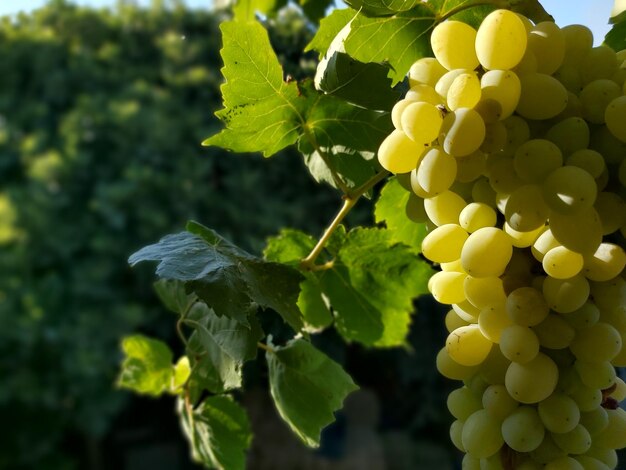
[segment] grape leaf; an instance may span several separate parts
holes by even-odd
[[[246,451],[250,446],[252,437],[250,424],[245,410],[229,396],[210,396],[194,409],[187,408],[182,398],[177,401],[177,409],[183,431],[191,446],[192,455],[193,459],[209,468],[215,468],[221,470],[244,470],[246,466]]]
[[[323,95],[315,90],[310,80],[300,83],[283,81],[283,71],[271,46],[265,29],[256,22],[231,21],[221,24],[223,39],[222,57],[224,61],[223,72],[226,82],[222,87],[224,109],[216,113],[227,127],[219,133],[205,140],[203,145],[214,145],[238,152],[263,152],[265,156],[270,156],[285,147],[295,143],[304,135],[307,140],[325,148],[342,145],[359,150],[375,151],[392,128],[389,114],[364,109],[330,96]]]
[[[272,347],[266,354],[269,371],[270,391],[280,415],[305,444],[311,447],[319,446],[321,430],[335,420],[333,413],[341,407],[346,396],[358,388],[340,365],[333,361],[304,339],[295,339],[283,347]]]
[[[167,345],[161,341],[149,338],[141,335],[126,336],[122,341],[122,349],[125,355],[122,365],[122,369],[117,383],[121,387],[131,389],[137,393],[157,396],[170,390],[173,382],[174,372],[172,353]]]
[[[605,36],[604,43],[610,47],[615,51],[620,51],[626,48],[626,12],[624,12],[623,19],[621,22],[616,22],[611,29]]]
[[[275,310],[294,330],[299,331],[303,326],[301,314],[296,304],[299,292],[299,284],[303,278],[299,272],[291,267],[257,258],[228,242],[213,231],[196,223],[190,222],[187,227],[188,231],[163,237],[158,243],[143,248],[129,257],[129,264],[134,265],[143,261],[158,261],[156,272],[160,278],[186,281],[190,289],[219,315],[224,315],[246,325],[254,304]]]
[[[332,42],[337,35],[350,21],[356,15],[355,11],[348,9],[335,9],[332,13],[321,20],[320,25],[315,35],[309,44],[306,46],[305,51],[317,50],[320,54],[320,58],[325,55]]]
[[[203,302],[196,302],[183,322],[195,330],[192,336],[197,337],[190,343],[195,346],[188,354],[192,357],[202,356],[206,355],[206,360],[210,362],[217,376],[219,386],[211,385],[211,391],[228,390],[241,387],[241,368],[244,362],[255,357],[257,350],[257,342],[263,337],[263,333],[256,317],[251,317],[249,328],[234,319],[225,316],[219,317]]]
[[[234,17],[238,20],[254,20],[256,11],[266,16],[273,16],[282,8],[287,4],[287,0],[237,0],[233,8]]]
[[[302,312],[305,324],[304,330],[310,333],[318,332],[331,325],[333,321],[333,317],[329,308],[330,307],[328,298],[324,293],[317,277],[311,273],[306,273],[306,278],[300,285],[301,289],[298,300],[298,306]]]
[[[421,0],[350,0],[345,2],[355,10],[358,10],[367,16],[386,16],[405,11],[409,11],[421,3]]]
[[[427,233],[425,225],[412,222],[406,216],[405,209],[411,194],[402,187],[395,177],[388,180],[381,192],[379,199],[376,204],[374,213],[376,223],[384,222],[394,242],[403,243],[408,246],[416,253],[421,253],[421,243]]]
[[[197,299],[196,294],[187,294],[184,283],[177,280],[160,279],[159,281],[155,282],[153,286],[159,298],[166,308],[175,313],[180,314],[185,314]]]
[[[626,0],[614,0],[614,4],[610,15],[609,24],[617,24],[626,21]],[[616,50],[621,50],[620,48]]]
[[[264,250],[264,256],[267,260],[285,264],[294,264],[305,258],[315,245],[316,241],[314,237],[297,230],[288,228],[284,228],[277,236],[270,237]]]
[[[298,4],[302,7],[302,9],[307,17],[314,23],[319,23],[321,18],[323,18],[328,8],[334,3],[333,0],[298,0]]]

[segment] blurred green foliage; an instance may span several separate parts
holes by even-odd
[[[317,235],[335,210],[337,196],[314,185],[296,154],[281,154],[270,169],[259,156],[237,156],[201,148],[199,143],[219,126],[212,114],[219,106],[219,14],[175,8],[140,9],[122,2],[115,11],[95,11],[56,1],[33,13],[0,20],[0,378],[0,414],[10,430],[0,441],[0,468],[76,468],[62,446],[69,434],[99,440],[128,397],[113,387],[120,359],[120,337],[140,329],[164,338],[172,337],[173,327],[151,289],[153,278],[150,269],[131,271],[125,262],[129,254],[171,232],[181,230],[186,220],[195,218],[252,252],[260,252],[265,237],[288,225]],[[298,17],[288,15],[271,20],[271,36],[290,72],[303,74],[312,69],[311,60],[299,55],[311,34]]]

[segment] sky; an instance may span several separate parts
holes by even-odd
[[[558,25],[563,26],[570,24],[585,24],[593,30],[596,45],[600,44],[609,27],[607,23],[614,0],[540,0],[545,9],[554,16]],[[0,15],[13,14],[22,11],[28,11],[46,4],[46,0],[0,0]],[[115,5],[115,0],[73,0],[77,3],[99,7]],[[184,0],[187,5],[194,8],[209,7],[213,0]],[[136,0],[138,4],[148,5],[151,0]]]

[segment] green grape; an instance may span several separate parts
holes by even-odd
[[[472,187],[472,199],[476,202],[483,203],[492,207],[495,207],[495,202],[496,194],[486,177],[478,178],[474,183]]]
[[[406,135],[417,144],[423,147],[437,138],[443,122],[441,112],[435,105],[425,102],[414,102],[406,106],[401,116],[401,126]]]
[[[522,364],[528,363],[538,355],[540,348],[539,340],[535,333],[528,327],[517,325],[512,325],[505,328],[501,333],[499,344],[501,351],[506,358],[514,362]]]
[[[542,259],[542,265],[545,272],[553,278],[560,279],[568,279],[580,273],[583,267],[583,256],[576,252],[570,250],[563,246],[558,246],[549,250]]]
[[[602,227],[600,219],[595,209],[590,208],[580,210],[577,214],[569,215],[554,212],[550,215],[549,222],[552,234],[560,243],[573,251],[579,252],[584,255],[595,252],[599,246],[602,240]],[[580,230],[582,226],[585,230]]]
[[[477,277],[467,276],[464,282],[464,291],[467,299],[471,304],[480,309],[502,304],[506,301],[506,295],[503,288],[502,280],[498,277]]]
[[[566,395],[561,393],[554,393],[549,397],[542,401],[538,405],[538,413],[545,428],[552,433],[564,433],[572,431],[579,423],[581,414],[577,404],[573,399]]]
[[[587,362],[597,362],[610,361],[619,353],[622,348],[622,342],[620,333],[611,325],[603,322],[599,322],[589,327],[579,330],[576,335],[570,346],[571,351],[579,360]]]
[[[555,444],[549,432],[545,434],[544,439],[538,447],[530,453],[531,458],[535,461],[541,464],[547,464],[556,459],[564,457],[565,453]],[[544,469],[543,465],[539,467],[542,470]]]
[[[553,171],[547,176],[542,185],[545,203],[553,210],[561,214],[575,214],[592,207],[595,202],[597,195],[597,186],[593,177],[587,172],[581,168],[570,166],[563,166]]]
[[[545,399],[552,394],[556,387],[558,380],[558,369],[555,363],[547,356],[540,352],[535,358],[524,364],[512,362],[507,369],[505,380],[505,385],[510,395],[519,402],[527,404],[537,403]]]
[[[459,303],[465,300],[463,285],[466,274],[458,272],[449,272],[441,271],[436,273],[429,279],[428,286],[431,293],[438,302],[444,304],[454,304]]]
[[[621,408],[613,410],[607,410],[608,420],[608,424],[596,437],[596,441],[599,446],[610,449],[622,449],[626,447],[626,411]]]
[[[578,462],[583,466],[584,470],[612,470],[602,462],[597,459],[584,455],[580,456],[576,456],[575,459]]]
[[[451,155],[457,157],[461,157],[469,155],[478,150],[484,140],[486,132],[486,128],[484,122],[479,114],[474,110],[470,108],[459,108],[446,115],[441,126],[440,141],[445,151]]]
[[[496,160],[488,170],[489,182],[494,191],[505,194],[511,194],[516,189],[524,183],[517,175],[514,169],[514,158],[503,157]]]
[[[528,48],[533,52],[536,59],[537,67],[536,71],[547,74],[553,74],[561,65],[564,59],[565,53],[565,37],[561,30],[554,22],[547,21],[536,24],[531,30],[528,37]]]
[[[439,79],[435,86],[435,90],[440,98],[445,101],[449,90],[456,78],[464,74],[471,74],[474,72],[470,69],[466,69],[460,68],[458,69],[454,69],[447,72]]]
[[[577,404],[581,412],[588,412],[598,408],[601,404],[603,399],[601,390],[597,388],[591,388],[581,383],[580,385],[570,392],[568,394]]]
[[[545,432],[544,426],[539,416],[536,408],[528,406],[520,406],[511,413],[502,423],[501,429],[504,440],[509,447],[518,452],[530,452],[536,449],[540,445],[544,438]]]
[[[542,120],[548,119],[556,116],[566,108],[568,97],[567,91],[563,85],[557,80],[549,75],[537,73],[523,75],[520,79],[521,85],[521,92],[519,102],[516,110],[518,114],[527,119]]]
[[[471,324],[465,320],[458,315],[452,308],[446,315],[444,320],[445,322],[446,330],[450,333],[457,328]]]
[[[603,229],[603,235],[607,235],[615,232],[626,223],[626,202],[618,194],[611,192],[600,192],[597,196],[594,206],[600,218]]]
[[[528,47],[527,48],[523,57],[517,66],[511,70],[520,76],[529,73],[534,73],[538,71],[538,62],[534,52]]]
[[[567,348],[576,335],[575,329],[565,320],[559,315],[553,314],[549,314],[541,323],[533,327],[533,330],[537,336],[542,347],[549,349],[557,350]]]
[[[541,292],[532,287],[520,287],[511,292],[508,296],[506,302],[506,312],[515,324],[527,327],[537,325],[543,321],[547,316],[549,312],[549,307]]]
[[[457,170],[456,181],[464,183],[472,182],[476,180],[481,176],[482,176],[486,169],[486,155],[481,151],[477,151],[467,156],[457,159]]]
[[[545,229],[545,226],[541,226],[536,229],[530,231],[524,232],[514,230],[506,221],[503,226],[503,230],[509,235],[513,246],[519,248],[524,248],[529,247],[534,244],[538,237],[542,234]]]
[[[482,91],[481,98],[486,101],[492,100],[499,104],[499,107],[493,108],[497,111],[495,117],[499,120],[504,120],[513,114],[519,102],[521,91],[521,82],[515,72],[508,70],[489,70],[480,78],[480,84]]]
[[[592,131],[591,136],[590,148],[597,151],[602,154],[605,160],[608,165],[619,165],[623,159],[623,157],[626,152],[626,142],[623,141],[614,136],[613,134],[605,124],[600,126],[596,126]]]
[[[475,376],[465,381],[465,385],[469,387],[477,396],[482,396],[482,395],[486,389],[490,384],[484,380],[480,374],[476,374]],[[483,366],[482,363],[478,370],[482,369]]]
[[[482,92],[481,99],[474,107],[475,111],[479,114],[485,123],[488,124],[494,123],[498,121],[502,115],[502,106],[499,102],[494,99],[484,97],[484,89]]]
[[[565,452],[569,454],[584,454],[591,446],[592,439],[588,431],[582,425],[578,424],[570,431],[562,433],[552,433],[552,437],[556,445],[562,449]]]
[[[429,103],[435,106],[443,105],[444,101],[442,97],[437,93],[434,87],[429,85],[423,84],[419,84],[412,86],[406,94],[405,98],[409,103],[414,102],[424,102]]]
[[[417,166],[416,175],[419,185],[427,192],[434,195],[438,194],[449,189],[456,177],[457,167],[456,159],[446,153],[440,147],[433,147],[425,151]]]
[[[516,66],[521,60],[525,53],[527,42],[527,32],[523,22],[516,14],[508,10],[501,9],[490,13],[482,22],[478,30],[475,40],[476,54],[480,63],[485,69],[492,70],[496,69],[507,70]]]
[[[445,191],[435,196],[429,198],[424,201],[424,206],[429,218],[435,225],[440,226],[446,224],[457,224],[459,220],[459,216],[461,212],[466,205],[466,203],[462,198],[452,191]]]
[[[582,464],[581,464],[572,457],[564,456],[547,463],[544,468],[544,470],[585,470]]]
[[[587,54],[593,48],[593,34],[589,28],[583,25],[573,24],[561,28],[565,41],[565,53],[564,62],[574,65],[578,65]]]
[[[613,449],[608,449],[603,447],[599,445],[595,445],[592,442],[592,445],[588,451],[583,455],[594,458],[606,465],[609,469],[613,469],[617,468],[618,462],[618,457],[617,452]]]
[[[596,323],[600,317],[600,311],[594,303],[590,302],[586,302],[579,308],[563,316],[568,322],[571,325],[576,329],[586,328]]]
[[[503,356],[499,348],[500,347],[493,347],[485,360],[481,365],[479,375],[489,385],[504,383],[506,371],[510,363],[510,361]]]
[[[585,120],[580,117],[574,116],[562,120],[550,127],[546,133],[546,139],[556,145],[563,155],[569,155],[576,151],[587,148],[590,141],[590,132],[589,127]]]
[[[594,179],[600,177],[606,168],[604,159],[600,153],[590,149],[585,148],[577,150],[569,155],[566,160],[566,165],[571,166],[578,167],[588,172]]]
[[[480,463],[480,459],[478,459],[468,454],[463,455],[462,464],[462,470],[481,470]]]
[[[580,72],[583,86],[597,79],[610,79],[618,69],[618,62],[614,51],[609,47],[605,45],[601,45],[593,48],[585,55],[581,62]]]
[[[475,307],[467,301],[463,301],[463,302],[452,305],[453,310],[462,318],[468,322],[468,323],[477,324],[480,313],[480,310]]]
[[[620,378],[618,376],[616,379],[616,388],[610,395],[611,397],[615,399],[619,402],[622,402],[625,398],[626,400],[626,382]]]
[[[487,387],[482,396],[482,407],[489,413],[497,419],[502,420],[511,414],[520,404],[510,396],[505,386],[501,384],[494,384]]]
[[[489,457],[480,459],[480,470],[506,470],[502,463],[502,457],[499,452]]]
[[[513,115],[502,121],[507,130],[507,146],[505,150],[508,149],[510,153],[514,153],[518,147],[530,139],[530,129],[526,120],[516,115]]]
[[[463,247],[461,255],[461,262],[464,270],[470,275],[474,277],[488,277],[499,276],[504,273],[506,267],[512,255],[512,245],[507,235],[500,229],[493,227],[485,227],[473,232],[468,238]]]
[[[600,406],[601,407],[594,408],[593,410],[581,413],[580,418],[580,422],[589,432],[591,436],[594,436],[600,432],[605,429],[608,424],[608,415],[606,409]]]
[[[406,173],[412,170],[416,167],[418,160],[423,151],[423,146],[408,138],[406,134],[400,130],[396,129],[384,139],[380,146],[378,153],[378,158],[381,165],[384,169],[393,173]]]
[[[395,104],[392,109],[391,116],[392,122],[395,128],[396,129],[401,131],[402,129],[401,123],[400,119],[403,112],[407,106],[413,102],[412,100],[402,99]]]
[[[446,98],[447,106],[449,110],[454,111],[459,108],[472,108],[480,101],[481,95],[481,84],[475,72],[465,72],[467,73],[462,73],[455,78],[447,91]]]
[[[472,390],[465,386],[454,390],[448,395],[447,402],[447,406],[449,411],[454,418],[461,421],[465,421],[470,415],[479,410],[482,409],[482,402],[480,397],[475,395]]]
[[[459,259],[464,242],[467,240],[468,236],[467,232],[457,224],[446,224],[438,227],[427,235],[422,242],[422,252],[428,259],[437,263],[447,263]]]
[[[483,308],[480,312],[478,319],[478,324],[484,336],[494,343],[498,343],[500,342],[502,331],[514,324],[507,314],[503,304],[493,306]]]
[[[622,188],[626,188],[626,159],[623,159],[619,166],[618,175],[619,182],[622,187]]]
[[[505,125],[500,120],[495,122],[486,124],[486,131],[485,138],[480,148],[483,152],[489,153],[498,152],[504,149],[507,143],[507,130]]]
[[[455,330],[449,334],[446,343],[446,348],[452,360],[464,366],[473,366],[481,364],[487,356],[492,346],[492,342],[485,338],[477,325],[469,325]]]
[[[564,110],[558,115],[554,119],[557,121],[561,121],[570,118],[574,117],[578,118],[582,117],[583,112],[582,107],[582,103],[577,95],[568,90],[568,101],[566,106]]]
[[[517,148],[513,161],[516,174],[525,182],[538,184],[543,182],[550,173],[561,167],[563,160],[562,154],[559,148],[554,143],[544,139],[533,139],[525,142]]]
[[[552,232],[548,227],[539,235],[533,244],[531,251],[533,255],[537,261],[542,262],[543,258],[547,252],[556,247],[561,246],[557,239],[553,236]]]
[[[447,352],[447,348],[443,346],[437,355],[436,360],[436,368],[441,375],[452,380],[466,380],[474,376],[478,372],[479,366],[464,366],[454,361]]]
[[[601,311],[610,311],[616,308],[623,307],[626,303],[626,280],[618,276],[608,281],[600,282],[593,282],[591,293],[596,304]]]
[[[411,67],[408,74],[409,82],[409,86],[412,87],[419,84],[423,84],[428,85],[434,88],[436,83],[442,75],[443,75],[448,71],[438,62],[437,58],[425,57],[416,61]]]
[[[462,444],[468,454],[476,458],[486,458],[494,454],[501,448],[504,443],[500,428],[500,421],[492,416],[485,410],[479,410],[472,414],[464,423],[462,435]]]
[[[543,283],[543,293],[545,300],[550,308],[560,313],[567,313],[572,312],[582,307],[589,297],[590,289],[588,281],[580,274],[568,279],[556,279],[548,276]]]
[[[463,447],[462,438],[462,431],[464,423],[457,419],[451,424],[449,432],[450,439],[453,444],[456,448],[462,452],[465,452],[465,448]]]
[[[483,203],[474,202],[469,204],[463,209],[459,215],[459,223],[466,231],[472,233],[481,228],[488,227],[492,227],[496,225],[497,217],[493,208]]]
[[[544,201],[542,190],[538,185],[529,184],[518,187],[512,192],[507,200],[504,213],[507,223],[515,230],[526,232],[534,230],[544,226],[547,219],[550,213],[550,210]]]
[[[606,108],[604,118],[607,127],[612,134],[618,139],[623,142],[626,142],[626,121],[624,117],[626,114],[626,95],[623,95],[612,100]]]
[[[575,65],[565,63],[552,75],[557,79],[563,84],[568,91],[574,94],[578,94],[583,88],[579,70]]]
[[[603,390],[612,386],[615,381],[616,375],[615,370],[611,363],[607,361],[601,362],[596,361],[592,362],[588,362],[577,360],[575,363],[575,367],[584,385],[590,388]]]
[[[465,23],[458,21],[452,21],[448,20],[440,23],[433,29],[430,40],[432,49],[435,56],[439,63],[448,70],[459,69],[465,69],[474,70],[478,65],[478,59],[474,48],[477,32],[472,27]]]
[[[609,79],[598,79],[589,83],[584,87],[579,96],[583,107],[583,116],[586,121],[595,124],[603,124],[605,121],[605,111],[610,102],[621,96],[621,89],[616,83]]]
[[[408,198],[407,203],[405,207],[405,213],[408,219],[416,223],[423,223],[427,221],[428,217],[425,211],[424,206],[423,199],[419,198],[415,194],[411,193]]]

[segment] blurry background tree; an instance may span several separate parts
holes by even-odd
[[[0,413],[3,420],[0,442],[0,469],[173,468],[167,459],[139,465],[122,455],[124,436],[149,446],[155,438],[141,434],[141,429],[162,430],[174,440],[181,439],[170,400],[149,404],[113,389],[120,358],[120,337],[138,329],[166,339],[172,334],[171,319],[149,288],[153,279],[151,269],[129,271],[126,261],[129,254],[165,234],[182,228],[185,220],[196,219],[257,254],[265,238],[286,225],[318,234],[335,209],[336,195],[314,184],[296,154],[282,155],[280,164],[265,166],[260,156],[236,157],[198,145],[218,125],[212,113],[219,107],[220,61],[218,24],[224,13],[156,7],[146,10],[121,2],[115,11],[84,9],[56,0],[43,9],[0,21]],[[370,352],[347,345],[327,333],[316,340],[324,351],[345,363],[359,384],[376,392],[361,403],[380,402],[380,429],[386,432],[386,449],[396,449],[389,468],[434,468],[423,450],[431,445],[448,446],[443,382],[434,372],[433,357],[444,332],[441,315],[417,315],[410,340],[415,351]],[[288,74],[314,74],[315,56],[300,56],[313,30],[297,12],[290,9],[266,23]],[[345,435],[351,423],[349,415],[329,430],[320,453],[337,458],[336,436]],[[269,423],[264,399],[252,400],[260,426]],[[362,222],[369,210],[350,214]],[[429,435],[421,447],[410,439]],[[257,454],[257,469],[262,467],[263,456]],[[416,467],[417,451],[424,467]],[[274,442],[281,453],[282,442]]]

